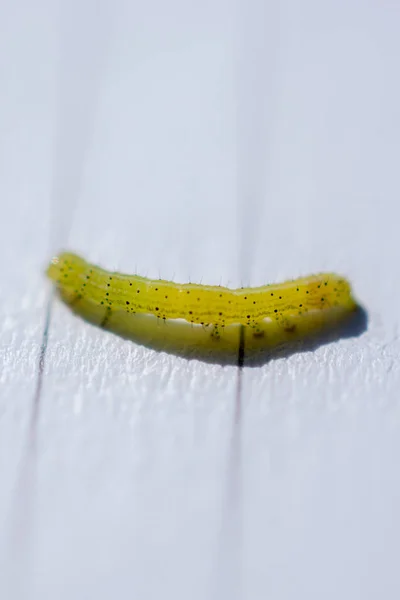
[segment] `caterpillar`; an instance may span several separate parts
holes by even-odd
[[[351,286],[344,277],[331,273],[323,273],[276,284],[271,284],[259,287],[232,289],[220,286],[210,286],[191,283],[181,284],[159,279],[150,279],[140,276],[107,271],[70,252],[63,252],[52,259],[47,269],[47,275],[54,283],[62,298],[74,311],[90,321],[148,345],[154,345],[154,338],[167,339],[170,333],[170,346],[181,342],[191,346],[201,345],[208,352],[219,348],[221,339],[226,341],[221,346],[226,350],[237,345],[239,327],[245,328],[246,349],[276,346],[292,339],[301,339],[326,327],[332,328],[356,310],[358,306],[352,295]],[[160,323],[168,324],[168,328],[160,327]]]

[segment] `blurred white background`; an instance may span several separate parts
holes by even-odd
[[[6,599],[168,599],[398,599],[400,590],[397,562],[400,549],[400,477],[397,463],[400,450],[398,268],[400,89],[398,74],[400,4],[391,1],[317,0],[168,2],[7,0],[0,4],[0,277],[0,597]],[[243,371],[241,417],[235,422],[237,369],[191,361],[142,348],[80,321],[57,301],[53,301],[41,389],[37,395],[38,365],[51,289],[43,274],[48,259],[62,247],[77,251],[105,267],[169,279],[233,285],[266,283],[328,269],[348,276],[370,319],[365,334]]]

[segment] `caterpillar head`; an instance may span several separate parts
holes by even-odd
[[[71,286],[76,287],[83,274],[87,268],[87,263],[83,259],[76,255],[68,252],[62,252],[57,256],[53,257],[47,269],[46,274],[58,287],[62,288]]]

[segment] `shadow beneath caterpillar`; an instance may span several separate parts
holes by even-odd
[[[250,366],[255,367],[260,366],[274,359],[281,358],[286,358],[297,353],[310,351],[314,351],[321,346],[329,344],[342,339],[349,339],[359,337],[367,330],[368,324],[368,315],[365,309],[359,304],[354,311],[349,314],[340,322],[336,323],[333,329],[329,326],[304,337],[295,341],[288,341],[279,346],[269,349],[265,349],[260,356],[254,355],[249,357],[249,360],[245,359],[245,366]]]
[[[212,326],[195,325],[179,319],[165,321],[152,315],[142,314],[131,314],[124,311],[115,311],[108,313],[105,320],[104,309],[83,298],[71,305],[68,297],[59,294],[73,312],[94,325],[101,326],[108,331],[151,349],[165,352],[185,358],[221,365],[238,365],[238,356],[241,325],[231,325],[221,330],[220,335],[216,337]],[[367,313],[360,305],[351,311],[339,307],[292,316],[285,327],[276,321],[264,320],[256,333],[251,327],[243,327],[244,356],[243,365],[249,367],[259,367],[276,358],[287,357],[295,353],[315,350],[320,346],[345,338],[352,338],[360,335],[367,329],[368,319]]]

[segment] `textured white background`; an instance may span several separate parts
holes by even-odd
[[[317,0],[239,3],[238,19],[233,1],[64,2],[5,0],[0,5],[0,593],[1,599],[160,599],[389,600],[399,598],[400,515],[399,220],[400,86],[398,80],[400,6],[396,1]],[[181,359],[139,347],[80,321],[58,302],[53,302],[44,375],[36,420],[32,419],[39,355],[50,289],[42,274],[47,261],[60,247],[69,247],[108,267],[168,278],[235,285],[265,283],[329,268],[347,274],[370,318],[365,334],[244,371],[241,426],[233,428],[237,369]]]

